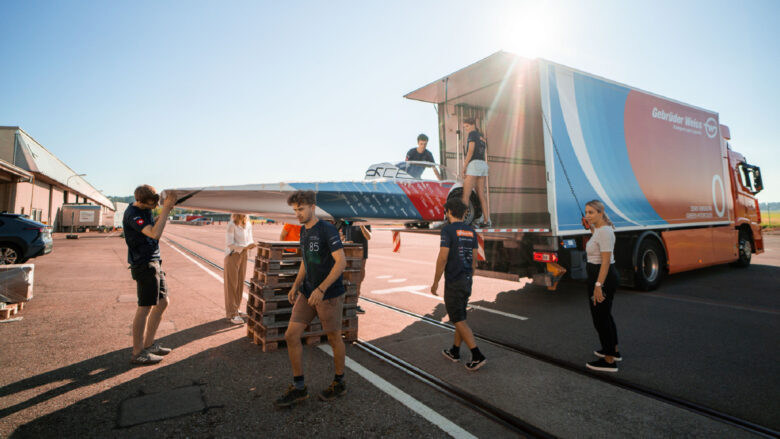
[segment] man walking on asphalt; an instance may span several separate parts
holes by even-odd
[[[344,378],[345,358],[345,347],[341,335],[344,295],[345,291],[342,281],[342,274],[346,266],[346,260],[338,230],[332,224],[318,219],[315,215],[315,193],[311,191],[297,191],[288,198],[287,203],[292,206],[298,220],[302,224],[300,242],[303,260],[294,283],[288,294],[288,300],[294,304],[288,328],[285,335],[293,376],[293,383],[284,394],[275,401],[276,406],[285,408],[309,397],[303,374],[301,337],[306,327],[316,315],[320,320],[333,352],[335,376],[330,386],[318,394],[321,400],[332,400],[346,393]]]
[[[463,340],[471,351],[471,361],[465,364],[467,370],[476,371],[486,363],[486,359],[477,346],[472,332],[466,321],[468,300],[471,294],[473,272],[477,264],[477,259],[473,251],[479,247],[475,230],[470,226],[462,222],[467,208],[462,200],[453,198],[447,201],[444,206],[449,223],[441,230],[441,242],[431,294],[437,295],[438,283],[443,273],[445,274],[444,302],[449,319],[455,326],[455,332],[453,346],[442,351],[444,357],[454,362],[458,362],[460,358],[460,346]]]
[[[128,259],[132,277],[137,283],[138,306],[133,322],[133,346],[131,363],[145,365],[158,363],[172,350],[154,342],[156,332],[161,320],[162,315],[169,303],[164,273],[161,269],[161,259],[159,247],[159,240],[163,232],[168,216],[176,201],[176,196],[168,196],[165,200],[157,224],[152,217],[152,211],[158,204],[160,197],[152,186],[142,185],[135,189],[134,196],[136,201],[126,209],[123,219],[123,227],[125,239],[128,249]]]

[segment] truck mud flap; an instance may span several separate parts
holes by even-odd
[[[556,263],[546,263],[546,273],[538,273],[533,276],[533,284],[536,285],[546,286],[549,291],[555,291],[559,282],[567,271],[564,267]]]

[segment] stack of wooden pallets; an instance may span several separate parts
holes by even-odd
[[[299,243],[287,241],[259,241],[255,267],[247,302],[247,336],[255,344],[261,346],[264,352],[273,351],[285,345],[284,335],[289,323],[293,306],[288,300],[288,294],[296,278],[302,259],[299,249]],[[356,312],[363,249],[360,244],[343,244],[348,266],[343,274],[344,284],[346,290],[342,322],[342,334],[346,341],[356,341],[358,333],[358,320]],[[303,333],[302,342],[307,345],[316,344],[328,340],[319,320],[316,316]]]

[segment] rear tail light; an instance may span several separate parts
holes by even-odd
[[[558,262],[558,255],[553,252],[533,252],[533,260],[537,262],[554,263]]]

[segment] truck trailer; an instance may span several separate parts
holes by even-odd
[[[764,251],[757,194],[762,188],[760,169],[731,148],[729,128],[720,124],[718,113],[661,96],[543,59],[528,59],[504,52],[499,52],[407,94],[406,98],[435,104],[439,125],[439,157],[449,179],[462,179],[452,173],[462,169],[467,136],[462,127],[465,118],[476,117],[478,129],[486,136],[488,169],[487,198],[493,227],[478,230],[484,242],[484,260],[479,262],[478,275],[511,279],[530,277],[553,290],[563,276],[585,280],[585,245],[590,234],[584,225],[584,204],[594,198],[603,202],[616,230],[615,258],[622,284],[648,290],[658,287],[665,275],[725,263],[748,267],[752,254]],[[476,196],[470,198],[468,220],[479,220],[484,210]],[[462,196],[457,184],[448,196]]]

